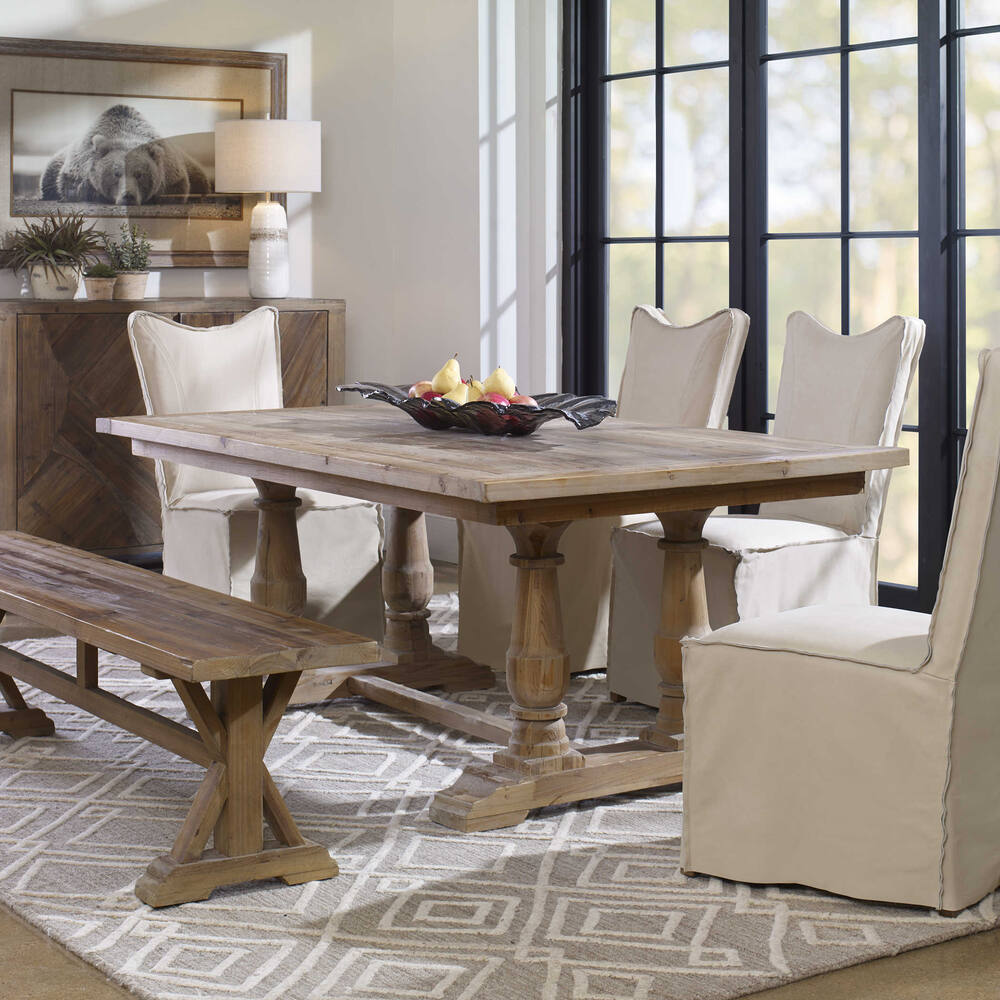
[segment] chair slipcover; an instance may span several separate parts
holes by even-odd
[[[673,326],[661,311],[651,306],[637,306],[632,315],[628,349],[618,400],[619,418],[668,426],[721,427],[725,419],[749,324],[747,314],[735,309],[722,310],[692,326]],[[503,670],[511,632],[515,572],[508,562],[514,546],[505,528],[459,521],[460,653]],[[647,519],[647,514],[577,521],[568,528],[559,545],[565,561],[560,591],[564,630],[572,672],[606,666],[607,659],[607,632],[611,571],[610,538],[613,528]]]
[[[704,536],[710,543],[704,558],[710,621],[714,629],[747,618],[820,603],[867,604],[876,601],[878,538],[891,469],[868,473],[862,494],[761,504],[759,515],[713,515],[706,523]],[[789,317],[774,429],[775,435],[835,443],[896,445],[906,400],[923,343],[924,325],[920,319],[895,316],[867,333],[846,337],[832,331],[807,314],[798,311]],[[663,532],[658,520],[617,529],[613,536],[614,578],[608,654],[609,689],[615,694],[653,706],[659,705],[659,678],[653,658],[653,636],[659,624],[663,554],[656,544]]]
[[[932,615],[876,607],[834,606],[803,608],[734,624],[684,644],[685,722],[683,869],[756,883],[798,883],[860,898],[921,905],[953,912],[974,903],[1000,884],[1000,673],[995,652],[1000,644],[1000,492],[1000,349],[980,355],[981,380],[966,447],[937,600]]]
[[[138,310],[129,316],[128,329],[148,414],[279,408],[283,405],[278,311],[262,306],[228,326],[200,328],[186,326],[161,315]],[[156,461],[156,477],[161,503],[164,574],[249,600],[254,566],[258,515],[254,502],[258,493],[249,478],[209,469]],[[296,516],[303,567],[307,582],[306,616],[364,635],[381,637],[383,620],[380,578],[381,521],[377,505],[365,501],[307,490],[297,490],[303,502]]]

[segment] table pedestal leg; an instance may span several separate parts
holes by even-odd
[[[701,636],[709,631],[707,600],[701,554],[707,543],[702,536],[704,524],[711,510],[662,513],[657,515],[664,529],[664,538],[657,543],[664,553],[661,599],[661,622],[654,639],[654,659],[661,678],[659,712],[655,723],[643,731],[641,738],[665,749],[680,749],[683,745],[683,708],[684,700],[681,639],[687,636]]]
[[[564,645],[557,575],[557,569],[565,558],[555,550],[568,522],[549,525],[539,524],[507,527],[516,544],[516,552],[509,560],[517,568],[512,637],[506,660],[507,684],[514,701],[511,710],[513,728],[507,748],[494,754],[494,762],[526,774],[539,774],[572,769],[583,765],[583,757],[570,747],[563,720],[567,710],[562,700],[569,686],[569,658]]]
[[[508,686],[515,702],[511,709],[513,724],[508,746],[495,754],[493,765],[470,765],[453,785],[434,796],[430,808],[431,820],[465,832],[513,826],[523,821],[531,810],[544,806],[679,782],[682,771],[682,754],[666,752],[638,741],[577,751],[569,744],[563,719],[567,711],[563,700],[569,684],[569,664],[564,645],[556,573],[563,560],[555,549],[566,523],[509,527],[518,548],[511,561],[518,569],[511,645],[507,657]]]
[[[387,506],[383,508],[386,536],[382,581],[386,605],[385,616],[384,658],[378,663],[359,665],[356,673],[369,677],[364,696],[377,701],[379,678],[421,689],[439,687],[449,690],[472,690],[492,687],[495,681],[489,667],[437,648],[431,641],[427,605],[433,593],[433,570],[429,556],[424,514],[415,511]],[[251,584],[251,600],[274,609],[300,615],[305,609],[306,591],[296,526],[296,512],[302,501],[294,495],[296,488],[254,479],[260,497],[255,501],[259,513],[255,572]],[[328,698],[358,694],[350,685],[350,671],[340,667],[330,671],[314,670],[306,672],[291,700],[292,705],[311,704]],[[386,691],[385,698],[397,702],[399,693]]]
[[[298,615],[304,612],[306,600],[306,581],[302,569],[295,514],[303,501],[295,495],[295,488],[254,479],[259,495],[254,502],[258,510],[258,526],[255,569],[251,581],[251,601],[274,609]]]

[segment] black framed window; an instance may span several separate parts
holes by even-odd
[[[564,237],[564,383],[570,390],[615,392],[632,304],[654,301],[677,322],[687,322],[729,303],[751,314],[750,339],[730,413],[730,426],[766,431],[773,419],[787,314],[802,308],[847,335],[866,331],[893,313],[921,315],[929,325],[919,380],[910,393],[901,441],[911,452],[911,466],[895,472],[884,519],[879,568],[881,603],[928,609],[934,600],[979,350],[1000,340],[1000,9],[991,0],[702,0],[565,0]]]

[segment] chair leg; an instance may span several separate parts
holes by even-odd
[[[0,673],[0,693],[8,707],[9,711],[0,711],[0,730],[16,739],[39,736],[52,736],[55,731],[53,722],[41,709],[29,708],[11,676]]]
[[[338,866],[324,847],[302,837],[262,759],[272,732],[264,720],[285,708],[299,675],[268,685],[267,711],[261,677],[237,678],[215,683],[211,703],[199,685],[174,681],[204,741],[221,758],[209,767],[171,852],[153,861],[136,886],[136,896],[153,908],[206,899],[217,887],[268,878],[281,878],[289,885],[338,875]],[[262,833],[265,819],[281,846],[265,846]],[[205,851],[208,838],[214,833],[214,850]]]

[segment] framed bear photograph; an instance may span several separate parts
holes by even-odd
[[[286,102],[286,58],[285,54],[9,38],[0,38],[0,115],[0,142],[6,142],[8,168],[0,179],[0,231],[10,230],[22,219],[78,211],[111,235],[127,220],[143,229],[152,243],[151,266],[247,266],[250,196],[214,192],[214,129],[218,122],[238,118],[284,117]]]

